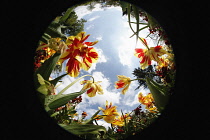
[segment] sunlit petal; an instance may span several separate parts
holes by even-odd
[[[112,123],[114,121],[115,117],[119,115],[119,114],[116,109],[116,106],[112,106],[112,105],[111,101],[109,106],[108,101],[106,101],[105,107],[107,108],[104,109],[100,107],[99,108],[101,111],[102,109],[103,115],[105,115],[107,116],[103,116],[105,117],[103,119],[108,123]]]
[[[118,81],[114,83],[116,84],[114,85],[116,89],[123,88],[122,90],[122,94],[125,94],[127,91],[130,85],[131,81],[131,79],[130,78],[123,75],[117,75]]]

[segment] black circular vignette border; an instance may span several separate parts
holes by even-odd
[[[139,6],[154,17],[161,25],[168,35],[174,50],[177,70],[176,79],[175,91],[171,98],[167,107],[160,117],[152,124],[141,133],[131,137],[131,139],[168,139],[190,139],[196,136],[203,137],[207,137],[209,128],[203,127],[209,125],[207,117],[209,110],[205,103],[207,100],[208,85],[203,82],[209,75],[208,70],[200,70],[201,66],[209,65],[203,59],[210,60],[207,54],[208,50],[204,48],[205,44],[201,41],[195,42],[200,38],[195,35],[202,34],[204,27],[200,27],[200,30],[193,30],[194,27],[200,24],[204,26],[207,16],[204,15],[202,9],[208,9],[208,7],[202,7],[206,4],[202,4],[184,2],[170,1],[132,0],[126,1],[135,4]],[[35,94],[33,84],[33,58],[37,43],[44,31],[49,24],[56,16],[64,11],[71,6],[77,4],[78,0],[65,0],[61,1],[56,0],[36,1],[25,2],[18,5],[6,3],[13,12],[8,14],[15,14],[15,17],[7,19],[6,27],[17,27],[18,31],[13,30],[7,32],[8,39],[3,41],[10,43],[15,43],[13,52],[15,55],[12,72],[16,75],[8,75],[5,82],[6,83],[16,82],[16,86],[8,89],[5,96],[1,98],[1,103],[6,105],[2,107],[3,116],[7,116],[1,120],[7,124],[2,127],[3,139],[12,139],[16,138],[29,139],[71,139],[77,139],[77,138],[59,127],[47,114],[39,102],[38,98]],[[11,48],[10,44],[6,44],[6,49]],[[18,7],[24,11],[13,10]],[[194,14],[201,12],[198,17]],[[19,21],[14,25],[14,21]],[[13,38],[16,42],[12,42]],[[196,50],[193,48],[201,48]],[[198,88],[202,83],[202,87]],[[7,17],[8,13],[4,16]],[[198,20],[199,18],[202,22]]]

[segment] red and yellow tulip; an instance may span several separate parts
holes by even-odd
[[[81,81],[80,84],[84,85],[82,89],[83,90],[87,90],[87,94],[89,97],[93,97],[96,96],[96,93],[101,94],[103,94],[103,90],[101,86],[101,85],[98,84],[102,81],[94,82],[90,80],[83,80],[85,81]]]
[[[94,48],[88,46],[92,46],[94,45],[99,41],[89,42],[83,42],[91,35],[85,35],[85,32],[81,32],[76,36],[71,36],[67,38],[66,43],[68,47],[68,48],[61,56],[59,62],[63,63],[64,60],[69,59],[66,66],[66,70],[71,77],[76,77],[79,75],[80,71],[81,68],[87,71],[91,67],[92,63],[96,63],[98,59],[98,54]]]
[[[103,114],[104,115],[106,115],[102,118],[108,123],[112,123],[114,121],[115,117],[119,115],[116,108],[118,107],[116,106],[112,106],[112,102],[111,101],[109,105],[107,100],[106,102],[105,108],[106,107],[105,109],[104,109],[100,107],[97,108],[100,110],[102,110]]]
[[[131,81],[131,79],[130,78],[123,75],[119,75],[117,76],[118,80],[119,81],[115,82],[115,87],[116,89],[123,88],[122,92],[120,93],[125,94],[126,93],[130,85]]]
[[[145,96],[144,97],[141,91],[138,96],[139,102],[146,106],[146,110],[147,108],[150,112],[154,113],[158,112],[158,111],[154,104],[154,99],[151,93],[149,93]]]
[[[167,53],[168,52],[164,50],[162,46],[150,47],[150,49],[147,45],[147,44],[146,40],[142,38],[142,40],[143,44],[148,48],[146,49],[136,48],[135,51],[134,55],[139,58],[140,58],[140,65],[142,69],[144,69],[148,66],[151,65],[151,60],[153,60],[157,62],[159,64],[163,63],[162,62],[159,57],[160,56],[161,56]]]
[[[126,115],[117,116],[116,119],[111,123],[115,126],[116,125],[120,127],[124,126],[126,122],[127,124],[128,122],[131,118],[129,115],[130,114],[124,114]]]

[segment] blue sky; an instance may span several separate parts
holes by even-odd
[[[134,109],[140,104],[137,97],[139,92],[144,92],[142,93],[146,94],[150,91],[147,89],[142,89],[134,90],[138,85],[136,81],[132,82],[128,91],[125,95],[120,94],[122,89],[114,89],[114,82],[117,81],[117,75],[124,75],[133,79],[132,71],[139,66],[139,59],[134,56],[134,51],[135,47],[145,48],[139,41],[136,45],[136,37],[130,38],[133,33],[130,28],[128,22],[127,16],[122,16],[122,12],[121,7],[106,7],[105,10],[100,8],[100,4],[96,4],[94,9],[92,11],[88,11],[86,6],[80,6],[75,9],[76,14],[78,15],[78,19],[83,18],[87,20],[84,27],[84,31],[91,36],[86,41],[99,41],[94,47],[97,51],[100,57],[97,63],[93,64],[89,71],[81,71],[79,77],[83,75],[89,74],[93,76],[96,81],[102,81],[101,84],[104,90],[104,95],[97,95],[91,98],[84,94],[82,96],[83,100],[76,108],[80,115],[82,111],[86,111],[88,115],[87,118],[89,118],[97,111],[99,106],[105,109],[105,101],[107,100],[117,106],[117,109],[119,113],[123,110],[123,113],[129,113]],[[74,78],[69,76],[65,76],[62,80],[62,85],[57,87],[57,93],[77,78]],[[67,90],[64,94],[75,92],[80,90],[83,86],[77,83]],[[148,33],[147,29],[140,32],[140,37],[146,37]],[[108,126],[102,119],[98,123],[103,125]],[[154,46],[152,41],[148,40],[149,46]],[[89,77],[84,79],[90,79]],[[131,20],[135,21],[134,19]]]

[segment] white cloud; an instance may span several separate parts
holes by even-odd
[[[103,50],[95,47],[96,50],[99,56],[99,58],[96,64],[95,62],[94,64],[93,62],[91,68],[86,72],[91,73],[94,69],[95,71],[96,67],[97,63],[105,63],[103,62],[107,62],[107,59],[103,52]]]
[[[91,67],[90,68],[87,72],[90,73],[94,70],[96,69],[96,64],[98,63],[92,63]]]
[[[104,76],[102,72],[93,72],[92,76],[94,77],[95,81],[103,81],[99,84],[102,86],[104,94],[102,95],[96,94],[96,96],[91,98],[87,96],[85,96],[89,99],[89,103],[92,104],[98,104],[102,106],[104,106],[106,101],[106,100],[113,103],[114,104],[115,104],[119,103],[120,95],[119,91],[118,93],[117,93],[110,90],[110,88],[111,84],[109,79]]]
[[[119,38],[120,42],[119,40],[120,44],[117,46],[119,46],[118,49],[118,56],[120,60],[120,63],[129,67],[131,67],[132,63],[132,58],[134,57],[133,53],[134,55],[135,40],[134,42],[133,38],[121,37]]]
[[[57,93],[58,93],[67,86],[77,79],[78,78],[71,77],[68,75],[67,75],[61,79],[62,82],[63,83],[56,88]],[[66,90],[63,94],[67,94],[80,91],[81,90],[83,86],[78,82],[76,82],[76,83]],[[82,80],[78,80],[80,81],[84,80],[84,78],[80,79]]]
[[[91,18],[87,21],[89,22],[94,20],[100,17],[101,16],[96,16]]]
[[[93,7],[96,7],[91,11],[87,9],[87,6],[79,6],[74,9],[74,10],[77,14],[78,18],[78,20],[89,14],[91,14],[96,11],[104,11],[102,10],[104,9],[100,8],[100,4],[97,4]]]
[[[102,49],[96,48],[95,48],[99,56],[98,63],[100,63],[107,62],[107,58],[104,54]]]
[[[91,29],[95,27],[93,26],[95,25],[91,24],[87,26],[86,29],[86,30],[90,30]]]
[[[136,81],[133,81],[133,83],[132,81],[128,90],[124,96],[123,101],[126,106],[131,106],[129,107],[135,106],[139,104],[138,100],[138,96],[139,90],[135,90],[135,89],[138,85]]]
[[[93,72],[92,76],[93,76],[95,81],[103,81],[99,84],[102,86],[104,93],[103,95],[96,94],[96,96],[92,97],[88,97],[86,93],[82,94],[82,101],[77,107],[78,110],[86,110],[86,112],[90,110],[94,105],[97,105],[97,107],[101,106],[99,107],[105,108],[105,106],[106,100],[110,102],[112,102],[113,105],[119,104],[120,98],[120,92],[114,92],[111,90],[110,89],[110,84],[111,86],[109,79],[104,76],[103,73],[99,72]]]
[[[102,40],[102,36],[101,35],[95,38],[99,41]]]
[[[88,10],[88,7],[87,9],[88,6],[79,6],[74,9],[74,10],[76,13],[78,17],[78,20],[89,14],[91,14],[97,11],[102,11],[110,9],[114,9],[113,8],[116,10],[120,10],[121,12],[121,7],[113,7],[115,6],[108,7],[104,8],[106,9],[101,8],[101,4],[95,4],[94,7],[95,7],[92,11]],[[94,20],[93,18],[92,20]]]

